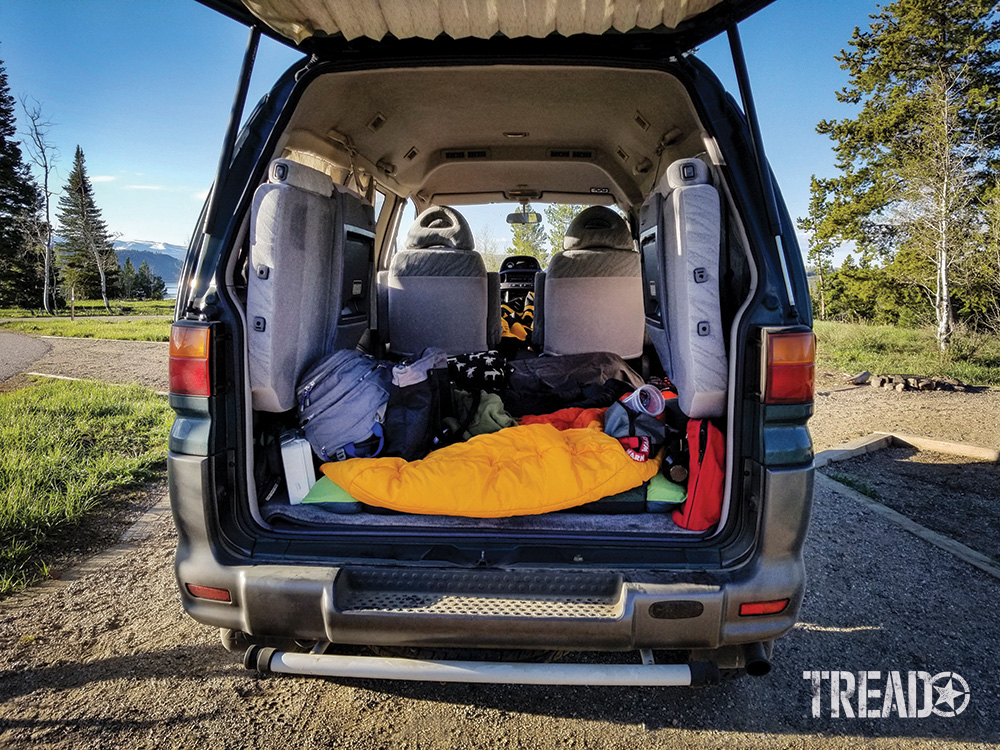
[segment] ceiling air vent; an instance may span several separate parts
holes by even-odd
[[[569,150],[549,149],[549,158],[571,158],[571,151]]]
[[[386,117],[378,111],[367,124],[368,129],[376,133],[386,122]]]
[[[629,160],[629,155],[619,146],[617,149],[616,153],[619,159],[623,162]]]
[[[408,150],[404,156],[404,159],[411,161],[418,155],[419,151],[415,147],[411,147],[409,151]]]
[[[650,128],[650,124],[648,120],[638,111],[636,111],[634,119],[635,123],[644,131],[648,130]]]
[[[589,150],[575,150],[571,154],[572,158],[579,159],[589,159],[593,158],[593,152]]]
[[[452,160],[458,160],[466,158],[466,152],[459,150],[446,150],[443,155],[445,159]]]
[[[471,150],[467,151],[467,158],[472,159],[477,159],[488,158],[489,152],[483,148],[479,150]]]

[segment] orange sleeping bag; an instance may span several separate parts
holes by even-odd
[[[548,513],[584,504],[637,487],[651,478],[659,469],[659,459],[641,463],[631,460],[616,439],[595,428],[560,431],[548,423],[512,427],[433,451],[425,459],[408,462],[400,458],[359,458],[322,465],[323,473],[357,500],[376,506],[409,513],[490,518]]]

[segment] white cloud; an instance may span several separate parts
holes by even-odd
[[[195,200],[202,202],[206,200],[210,191],[206,190],[197,192],[193,193],[191,197]]]
[[[90,181],[93,183],[100,183],[113,181],[117,178],[113,176],[103,175],[90,177]]]
[[[161,191],[168,190],[168,188],[164,186],[156,185],[126,185],[124,188],[134,190],[142,190]]]

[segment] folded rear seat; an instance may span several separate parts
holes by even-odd
[[[358,194],[333,182],[330,176],[290,160],[278,159],[269,166],[268,182],[258,187],[253,199],[250,232],[250,269],[247,300],[249,371],[254,409],[278,413],[295,407],[295,388],[302,371],[323,355],[335,349],[354,348],[368,326],[373,269],[374,221],[373,207]]]
[[[719,264],[721,232],[721,208],[718,190],[710,184],[708,166],[698,159],[682,159],[668,167],[658,187],[642,208],[640,224],[640,248],[642,252],[646,330],[670,378],[677,388],[681,409],[691,418],[721,417],[726,411],[728,366],[721,316]]]

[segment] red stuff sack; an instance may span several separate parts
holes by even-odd
[[[720,521],[723,498],[725,471],[725,443],[723,434],[714,423],[707,419],[693,420],[688,421],[687,434],[690,456],[690,470],[688,480],[687,499],[682,507],[672,513],[673,521],[682,528],[698,531],[706,530]]]

